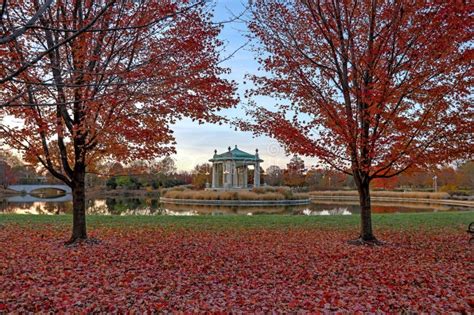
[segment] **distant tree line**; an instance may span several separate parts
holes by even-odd
[[[474,161],[464,161],[452,166],[442,166],[433,170],[413,169],[392,178],[374,180],[371,184],[371,189],[400,190],[433,190],[436,184],[439,191],[445,191],[466,190],[470,191],[474,190]],[[267,185],[274,186],[284,186],[305,188],[309,190],[355,189],[356,187],[352,176],[339,172],[333,170],[313,167],[308,169],[301,158],[295,155],[291,159],[284,169],[274,165],[267,168],[265,174],[264,181]]]
[[[342,189],[354,189],[355,187],[353,177],[333,170],[314,167],[307,169],[304,162],[299,156],[294,155],[284,169],[280,168],[279,166],[273,165],[266,169],[264,180],[265,184],[272,186],[288,186],[294,188],[304,188],[308,190],[319,190]]]
[[[6,188],[10,185],[17,184],[28,184],[51,183],[58,183],[59,181],[55,179],[48,173],[43,170],[34,167],[22,161],[18,156],[14,155],[9,152],[5,151],[0,151],[0,185],[2,188]]]
[[[117,162],[102,166],[106,173],[105,177],[101,174],[106,180],[102,183],[95,181],[100,175],[89,174],[90,182],[90,186],[104,185],[110,189],[124,188],[125,189],[139,189],[143,188],[154,189],[174,187],[175,186],[191,184],[192,180],[191,174],[185,171],[178,172],[174,161],[171,157],[167,157],[159,161],[151,162],[139,161],[126,166]]]

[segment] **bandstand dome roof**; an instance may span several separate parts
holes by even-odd
[[[243,151],[237,148],[237,144],[234,149],[231,150],[231,147],[229,147],[227,152],[221,154],[217,154],[217,150],[215,150],[215,153],[212,159],[208,160],[211,162],[224,161],[228,160],[241,161],[254,161],[262,162],[264,161],[260,159],[258,155],[258,149],[256,150],[256,154],[254,155]]]

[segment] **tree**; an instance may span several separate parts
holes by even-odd
[[[9,20],[10,12],[9,14],[10,8],[9,1],[7,0],[2,1],[2,6],[0,10],[0,21],[2,25],[2,31],[0,39],[0,44],[7,44],[13,41],[20,36],[25,33],[28,29],[33,28],[36,22],[52,4],[55,0],[46,0],[41,6],[37,5],[35,9],[31,14],[31,16],[27,16],[19,25],[12,25],[10,18]]]
[[[37,184],[42,176],[39,171],[30,165],[26,164],[16,155],[3,149],[0,153],[0,162],[4,165],[0,167],[4,169],[0,171],[0,184],[3,183],[4,187],[15,183],[22,184]]]
[[[389,190],[393,189],[397,186],[398,182],[398,177],[392,177],[390,178],[384,178],[376,179],[372,180],[371,184],[371,188],[375,188],[380,189]]]
[[[199,164],[195,166],[193,171],[192,174],[192,183],[194,187],[199,188],[201,189],[206,187],[206,184],[209,184],[210,182],[212,166],[208,163],[202,163],[204,164]]]
[[[110,177],[106,182],[106,186],[111,189],[114,190],[116,189],[118,185],[117,182],[117,178],[114,176]]]
[[[460,165],[457,170],[456,179],[457,186],[465,188],[470,190],[474,190],[474,162],[472,159],[471,161],[467,161]]]
[[[137,177],[133,176],[119,176],[115,181],[115,185],[123,188],[130,189],[139,189],[143,185],[142,184]],[[110,186],[113,190],[114,183],[112,180],[110,183]]]
[[[73,30],[69,30],[64,37],[53,46],[39,47],[36,54],[26,57],[18,55],[14,50],[8,49],[19,41],[23,40],[22,36],[26,37],[36,30],[41,27],[38,22],[48,11],[54,4],[54,0],[45,0],[42,4],[37,0],[27,3],[16,1],[3,0],[1,5],[0,12],[0,23],[2,27],[0,30],[0,49],[2,52],[2,56],[0,64],[0,84],[11,83],[18,83],[16,80],[22,73],[62,46],[68,43],[78,36],[91,28],[100,16],[104,14],[117,0],[112,0],[102,3],[102,9],[96,10],[97,16],[90,16],[89,21],[80,28]],[[29,91],[17,85],[16,95],[5,101],[0,103],[0,107],[9,105]]]
[[[288,186],[293,187],[299,187],[304,186],[305,182],[305,168],[304,161],[299,157],[295,154],[287,165],[287,167],[284,171],[283,176],[283,183]]]
[[[176,172],[175,176],[178,182],[182,183],[183,185],[187,185],[192,184],[192,174],[189,172],[185,171],[181,171],[177,173]]]
[[[266,170],[265,179],[265,183],[271,186],[281,186],[283,183],[283,170],[279,167],[275,165],[270,165]]]
[[[397,176],[398,178],[398,183],[400,187],[421,188],[425,188],[432,187],[433,182],[432,178],[434,174],[428,170],[424,170],[417,168],[412,168],[414,169],[409,169],[403,173]]]
[[[169,175],[175,173],[176,173],[177,169],[176,165],[175,160],[168,156],[153,164],[151,168],[152,169],[154,173],[160,173],[165,175]]]
[[[110,164],[109,164],[107,168],[108,169],[108,173],[107,175],[111,176],[122,175],[125,173],[123,165],[119,162],[115,162]]]
[[[311,189],[323,188],[323,184],[324,170],[315,168],[309,169],[305,176],[305,184]]]
[[[453,167],[449,166],[443,166],[436,170],[435,174],[437,177],[437,183],[439,186],[450,185],[455,186],[456,182],[456,171]]]
[[[17,179],[14,172],[11,167],[7,162],[0,159],[0,186],[2,186],[5,190],[10,185],[16,183]]]
[[[217,48],[222,44],[217,38],[219,26],[212,23],[205,1],[178,1],[166,0],[116,1],[101,15],[103,1],[92,1],[63,1],[49,7],[39,19],[37,31],[23,34],[21,40],[16,39],[9,47],[9,53],[20,59],[28,59],[46,49],[57,47],[44,58],[18,76],[14,84],[6,84],[3,88],[2,101],[15,99],[3,112],[22,120],[22,126],[0,126],[0,134],[9,146],[22,151],[28,160],[38,162],[73,189],[73,230],[69,243],[87,239],[84,182],[87,167],[100,157],[127,162],[137,159],[151,159],[174,152],[174,139],[169,125],[184,116],[200,121],[216,122],[222,118],[215,111],[235,105],[234,85],[218,77],[227,70],[220,67]],[[59,45],[67,35],[88,25],[95,19],[94,26],[63,45]],[[18,89],[23,86],[27,93],[16,99]],[[26,10],[35,8],[27,5]],[[20,15],[12,17],[20,19]]]
[[[351,177],[341,172],[336,171],[329,169],[313,168],[306,173],[305,184],[311,187],[309,189],[340,189],[351,185]]]
[[[353,176],[360,197],[361,215],[360,239],[353,243],[377,242],[372,229],[369,183],[375,179],[394,177],[414,166],[426,167],[472,155],[472,101],[468,98],[472,85],[472,28],[471,7],[467,2],[388,1],[384,0],[345,1],[295,0],[256,0],[251,7],[252,17],[248,22],[260,61],[267,74],[251,76],[257,86],[248,96],[259,95],[275,96],[286,101],[275,109],[253,106],[247,110],[254,120],[241,122],[241,128],[273,137],[283,144],[288,152],[317,157],[332,168]]]
[[[305,172],[305,165],[303,160],[295,154],[290,160],[290,161],[287,165],[287,170],[292,173],[304,174]]]

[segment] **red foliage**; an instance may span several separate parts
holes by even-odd
[[[306,156],[315,156],[327,164],[352,176],[361,196],[362,229],[361,237],[367,240],[373,239],[370,217],[369,183],[372,179],[393,177],[415,166],[423,167],[472,156],[473,111],[470,91],[473,85],[472,58],[472,4],[464,2],[432,1],[319,1],[315,0],[295,1],[262,0],[252,2],[249,25],[253,38],[259,43],[254,47],[259,53],[259,59],[265,74],[251,76],[256,86],[248,95],[262,95],[288,100],[276,107],[251,106],[248,111],[256,120],[242,123],[242,127],[277,139],[289,152]]]
[[[75,311],[80,312],[145,310],[266,312],[271,310],[285,312],[309,310],[315,311],[408,312],[474,312],[470,280],[472,267],[472,255],[465,235],[451,230],[406,232],[380,231],[383,238],[394,240],[391,244],[379,248],[349,246],[345,242],[351,231],[341,231],[298,229],[280,230],[276,229],[205,231],[177,229],[102,229],[98,231],[104,242],[98,245],[81,245],[74,248],[65,248],[62,241],[65,230],[49,228],[40,230],[6,225],[0,232],[0,312],[17,311]]]
[[[28,161],[42,166],[72,188],[75,218],[72,240],[86,238],[84,184],[86,171],[90,171],[98,160],[105,157],[128,162],[138,159],[149,160],[174,152],[175,140],[170,126],[184,116],[200,122],[215,122],[223,119],[217,111],[236,105],[234,84],[220,77],[229,70],[220,66],[219,48],[223,43],[217,38],[221,27],[211,22],[211,12],[204,1],[144,0],[140,1],[109,1],[107,5],[100,1],[61,1],[47,8],[34,30],[26,32],[2,50],[0,74],[15,65],[40,55],[45,46],[52,52],[24,71],[16,78],[1,85],[0,104],[0,115],[11,115],[23,123],[16,125],[0,124],[0,137],[7,145],[22,152]],[[9,2],[10,13],[8,17],[16,26],[37,10],[37,2]],[[62,42],[75,30],[83,30],[91,22],[92,26],[66,43]]]
[[[11,167],[7,162],[0,160],[0,185],[6,188],[10,185],[16,183],[17,179],[17,178]]]
[[[279,140],[290,152],[305,155],[316,156],[336,168],[352,173],[366,173],[370,178],[389,177],[410,167],[436,164],[440,161],[452,160],[472,152],[469,146],[472,142],[472,107],[469,90],[472,86],[472,73],[469,65],[473,57],[470,13],[473,5],[464,3],[414,1],[410,2],[363,1],[324,2],[313,0],[284,2],[276,0],[254,1],[249,27],[258,43],[257,48],[262,66],[269,74],[251,76],[258,87],[248,93],[287,98],[292,105],[285,103],[276,110],[253,106],[249,109],[258,122],[253,125],[243,124],[258,133],[267,134]]]
[[[390,189],[394,189],[398,184],[398,178],[396,177],[393,177],[389,178],[377,178],[372,181],[372,187],[375,188]]]
[[[8,145],[24,152],[31,162],[40,163],[67,182],[73,177],[68,170],[74,171],[76,160],[89,162],[104,156],[125,160],[154,158],[174,151],[174,139],[169,125],[184,116],[197,120],[215,122],[221,118],[215,111],[235,105],[233,84],[219,77],[228,70],[219,66],[218,48],[222,43],[216,38],[221,28],[210,22],[211,15],[204,4],[191,4],[186,1],[171,1],[145,0],[133,5],[129,2],[116,2],[107,8],[100,1],[82,2],[61,2],[48,8],[45,15],[38,22],[41,28],[24,33],[22,40],[16,39],[15,44],[4,49],[10,59],[0,61],[0,70],[18,62],[30,59],[42,49],[42,45],[55,45],[72,30],[79,29],[96,18],[94,26],[60,47],[20,75],[16,81],[2,84],[3,93],[0,97],[1,113],[14,116],[23,122],[20,126],[0,125],[0,134]],[[10,6],[13,21],[23,21],[26,15],[36,10],[34,3],[29,4],[12,2]]]

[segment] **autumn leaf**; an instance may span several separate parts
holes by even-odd
[[[472,252],[465,232],[449,228],[433,229],[408,229],[401,232],[395,229],[383,229],[378,231],[381,236],[391,242],[381,247],[355,247],[347,244],[346,240],[354,231],[350,229],[311,229],[302,227],[280,228],[249,228],[189,229],[170,225],[165,228],[149,226],[105,226],[94,229],[91,234],[101,236],[101,244],[64,247],[62,240],[67,231],[66,226],[31,226],[8,224],[0,232],[0,312],[141,312],[153,310],[164,312],[350,312],[378,312],[391,313],[408,312],[441,313],[460,312],[469,313],[474,311],[471,277]]]

